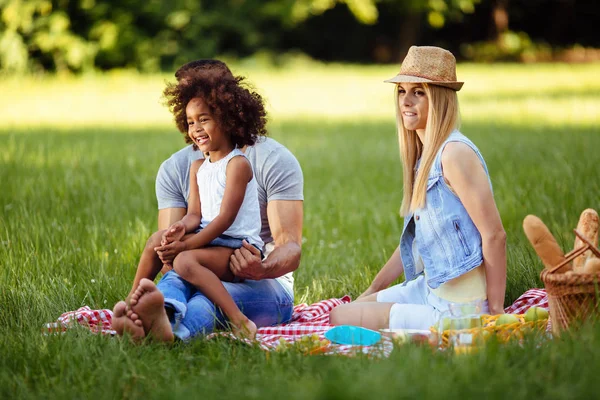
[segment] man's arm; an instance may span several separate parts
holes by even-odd
[[[164,209],[160,209],[158,212],[158,230],[160,231],[165,230],[169,227],[174,223],[182,219],[186,215],[187,209],[185,208],[168,208]],[[172,269],[172,266],[163,264],[161,271],[163,275]]]
[[[260,254],[258,250],[244,241],[244,247],[235,250],[230,260],[230,267],[235,275],[241,278],[256,280],[277,278],[287,273],[295,271],[299,266],[301,255],[303,212],[303,200],[272,200],[267,205],[267,215],[272,235],[274,239],[275,248],[264,261],[260,261]]]
[[[158,171],[155,186],[156,196],[159,208],[158,215],[158,230],[160,231],[168,229],[174,223],[182,219],[187,214],[187,204],[183,190],[178,183],[178,178],[176,165],[171,158],[162,163]],[[160,273],[164,274],[170,270],[170,266],[163,265]]]
[[[167,208],[165,209],[160,209],[158,212],[158,230],[160,231],[166,229],[174,223],[180,220],[185,216],[187,211],[186,208]]]

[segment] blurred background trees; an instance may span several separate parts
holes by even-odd
[[[169,70],[191,59],[220,56],[236,58],[263,55],[273,62],[280,61],[290,54],[301,53],[320,60],[369,63],[398,62],[411,44],[435,44],[450,49],[460,58],[478,61],[547,61],[559,59],[582,61],[599,58],[600,37],[594,24],[600,21],[600,3],[591,1],[560,0],[237,0],[0,0],[0,67],[2,71],[16,73],[41,71],[78,72],[95,69],[135,68],[141,71]]]

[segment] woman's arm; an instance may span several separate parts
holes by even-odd
[[[499,213],[492,194],[487,175],[479,159],[473,150],[464,143],[452,142],[446,146],[442,155],[442,164],[444,176],[461,201],[479,232],[482,239],[483,262],[486,274],[487,294],[489,306],[491,314],[499,314],[504,312],[504,301],[506,285],[506,236]]]
[[[373,294],[386,288],[403,273],[403,266],[400,254],[400,247],[398,247],[376,276],[368,289],[359,296],[359,299]]]

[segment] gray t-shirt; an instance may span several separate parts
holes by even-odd
[[[271,138],[261,137],[255,145],[247,148],[245,154],[251,164],[258,186],[258,194],[262,226],[260,235],[266,249],[273,246],[266,246],[273,241],[267,218],[267,202],[274,200],[303,200],[303,175],[300,165],[294,155],[285,147]],[[201,151],[194,151],[193,146],[189,145],[175,153],[161,164],[156,179],[156,194],[159,209],[172,208],[187,208],[187,200],[189,196],[189,172],[191,163],[198,159],[204,158]],[[291,274],[287,274],[290,279]]]

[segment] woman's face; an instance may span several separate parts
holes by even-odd
[[[219,150],[220,146],[226,141],[225,135],[223,135],[215,119],[212,115],[208,106],[202,98],[197,97],[190,100],[186,107],[186,113],[188,128],[188,135],[203,153],[207,152]]]
[[[398,100],[399,110],[401,114],[404,127],[409,130],[424,131],[427,123],[429,100],[421,83],[400,83],[398,86]]]

